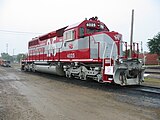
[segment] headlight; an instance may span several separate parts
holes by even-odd
[[[87,23],[86,26],[89,27],[96,27],[96,24],[94,23]]]

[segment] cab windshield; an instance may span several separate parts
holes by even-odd
[[[87,28],[86,29],[86,33],[88,34],[92,34],[96,32],[100,32],[105,30],[99,29]]]
[[[87,28],[86,33],[89,34],[93,34],[93,33],[102,31],[104,30],[100,30]]]

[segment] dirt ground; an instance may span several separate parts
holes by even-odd
[[[22,72],[16,67],[8,68],[0,67],[0,120],[156,120],[160,119],[160,110],[159,106],[153,106],[149,104],[145,101],[146,97],[141,101],[144,105],[137,104],[138,99],[133,96],[133,99],[130,99],[130,102],[123,102],[118,99],[122,98],[124,99],[129,97],[124,94],[120,94],[116,92],[110,92],[109,87],[104,88],[107,90],[97,89],[93,86],[93,87],[86,86],[85,84],[89,84],[90,82],[76,80],[72,80],[68,83],[69,80],[65,78],[52,75],[48,75],[39,73],[28,73]],[[93,82],[93,85],[97,85],[102,86],[98,84]]]

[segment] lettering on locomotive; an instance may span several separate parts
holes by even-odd
[[[110,31],[107,26],[96,17],[91,17],[93,18],[83,20],[83,21],[75,24],[64,27],[41,36],[33,38],[28,45],[28,54],[26,59],[22,60],[21,69],[25,71],[31,71],[35,72],[36,71],[43,72],[60,75],[61,76],[65,76],[69,78],[74,77],[82,80],[86,80],[90,79],[95,80],[102,83],[107,83],[105,82],[113,83],[121,85],[138,85],[142,83],[144,78],[144,68],[142,63],[138,57],[139,50],[138,45],[134,43],[132,54],[130,58],[127,55],[127,43],[122,40],[122,36],[119,32]]]

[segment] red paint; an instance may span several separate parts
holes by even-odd
[[[120,41],[122,37],[122,35],[117,32],[110,32],[107,26],[96,18],[97,17],[90,18],[92,19],[82,21],[81,23],[71,26],[62,28],[52,32],[46,34],[35,38],[33,39],[29,42],[28,51],[28,56],[26,60],[23,61],[53,61],[51,62],[59,61],[70,62],[68,61],[87,62],[93,63],[95,62],[101,64],[102,68],[103,67],[111,65],[108,63],[103,64],[103,61],[102,54],[104,50],[102,50],[101,46],[103,46],[101,42],[106,43],[108,42],[102,38],[102,41],[98,40],[97,42],[94,38],[93,35],[105,35],[107,36],[114,41],[117,47],[117,51],[118,57],[119,60],[120,52]],[[98,54],[97,58],[91,59],[91,49],[93,43],[97,48],[94,49],[98,49]],[[65,41],[63,39],[63,34],[68,31],[74,33],[69,35],[74,35],[73,39],[69,39]],[[88,43],[86,41],[84,42],[88,44],[88,48],[83,48],[83,45],[78,45],[76,44],[80,42],[77,40],[82,40],[80,39],[88,40]],[[108,79],[110,77],[104,74],[104,68],[102,72],[102,77],[104,82],[110,82],[112,81]],[[80,28],[84,28],[84,32],[83,36],[80,36]],[[135,54],[133,57],[137,57],[139,56]],[[111,60],[111,64],[112,66],[113,64],[113,60]],[[91,45],[91,39],[93,39],[94,43],[93,41]],[[127,51],[127,42],[126,44],[126,53]],[[75,45],[73,41],[77,42]],[[137,51],[139,50],[137,44]],[[123,57],[127,59],[127,56]],[[93,31],[90,32],[91,28]],[[110,58],[107,59],[110,60]],[[68,42],[67,44],[65,43]]]

